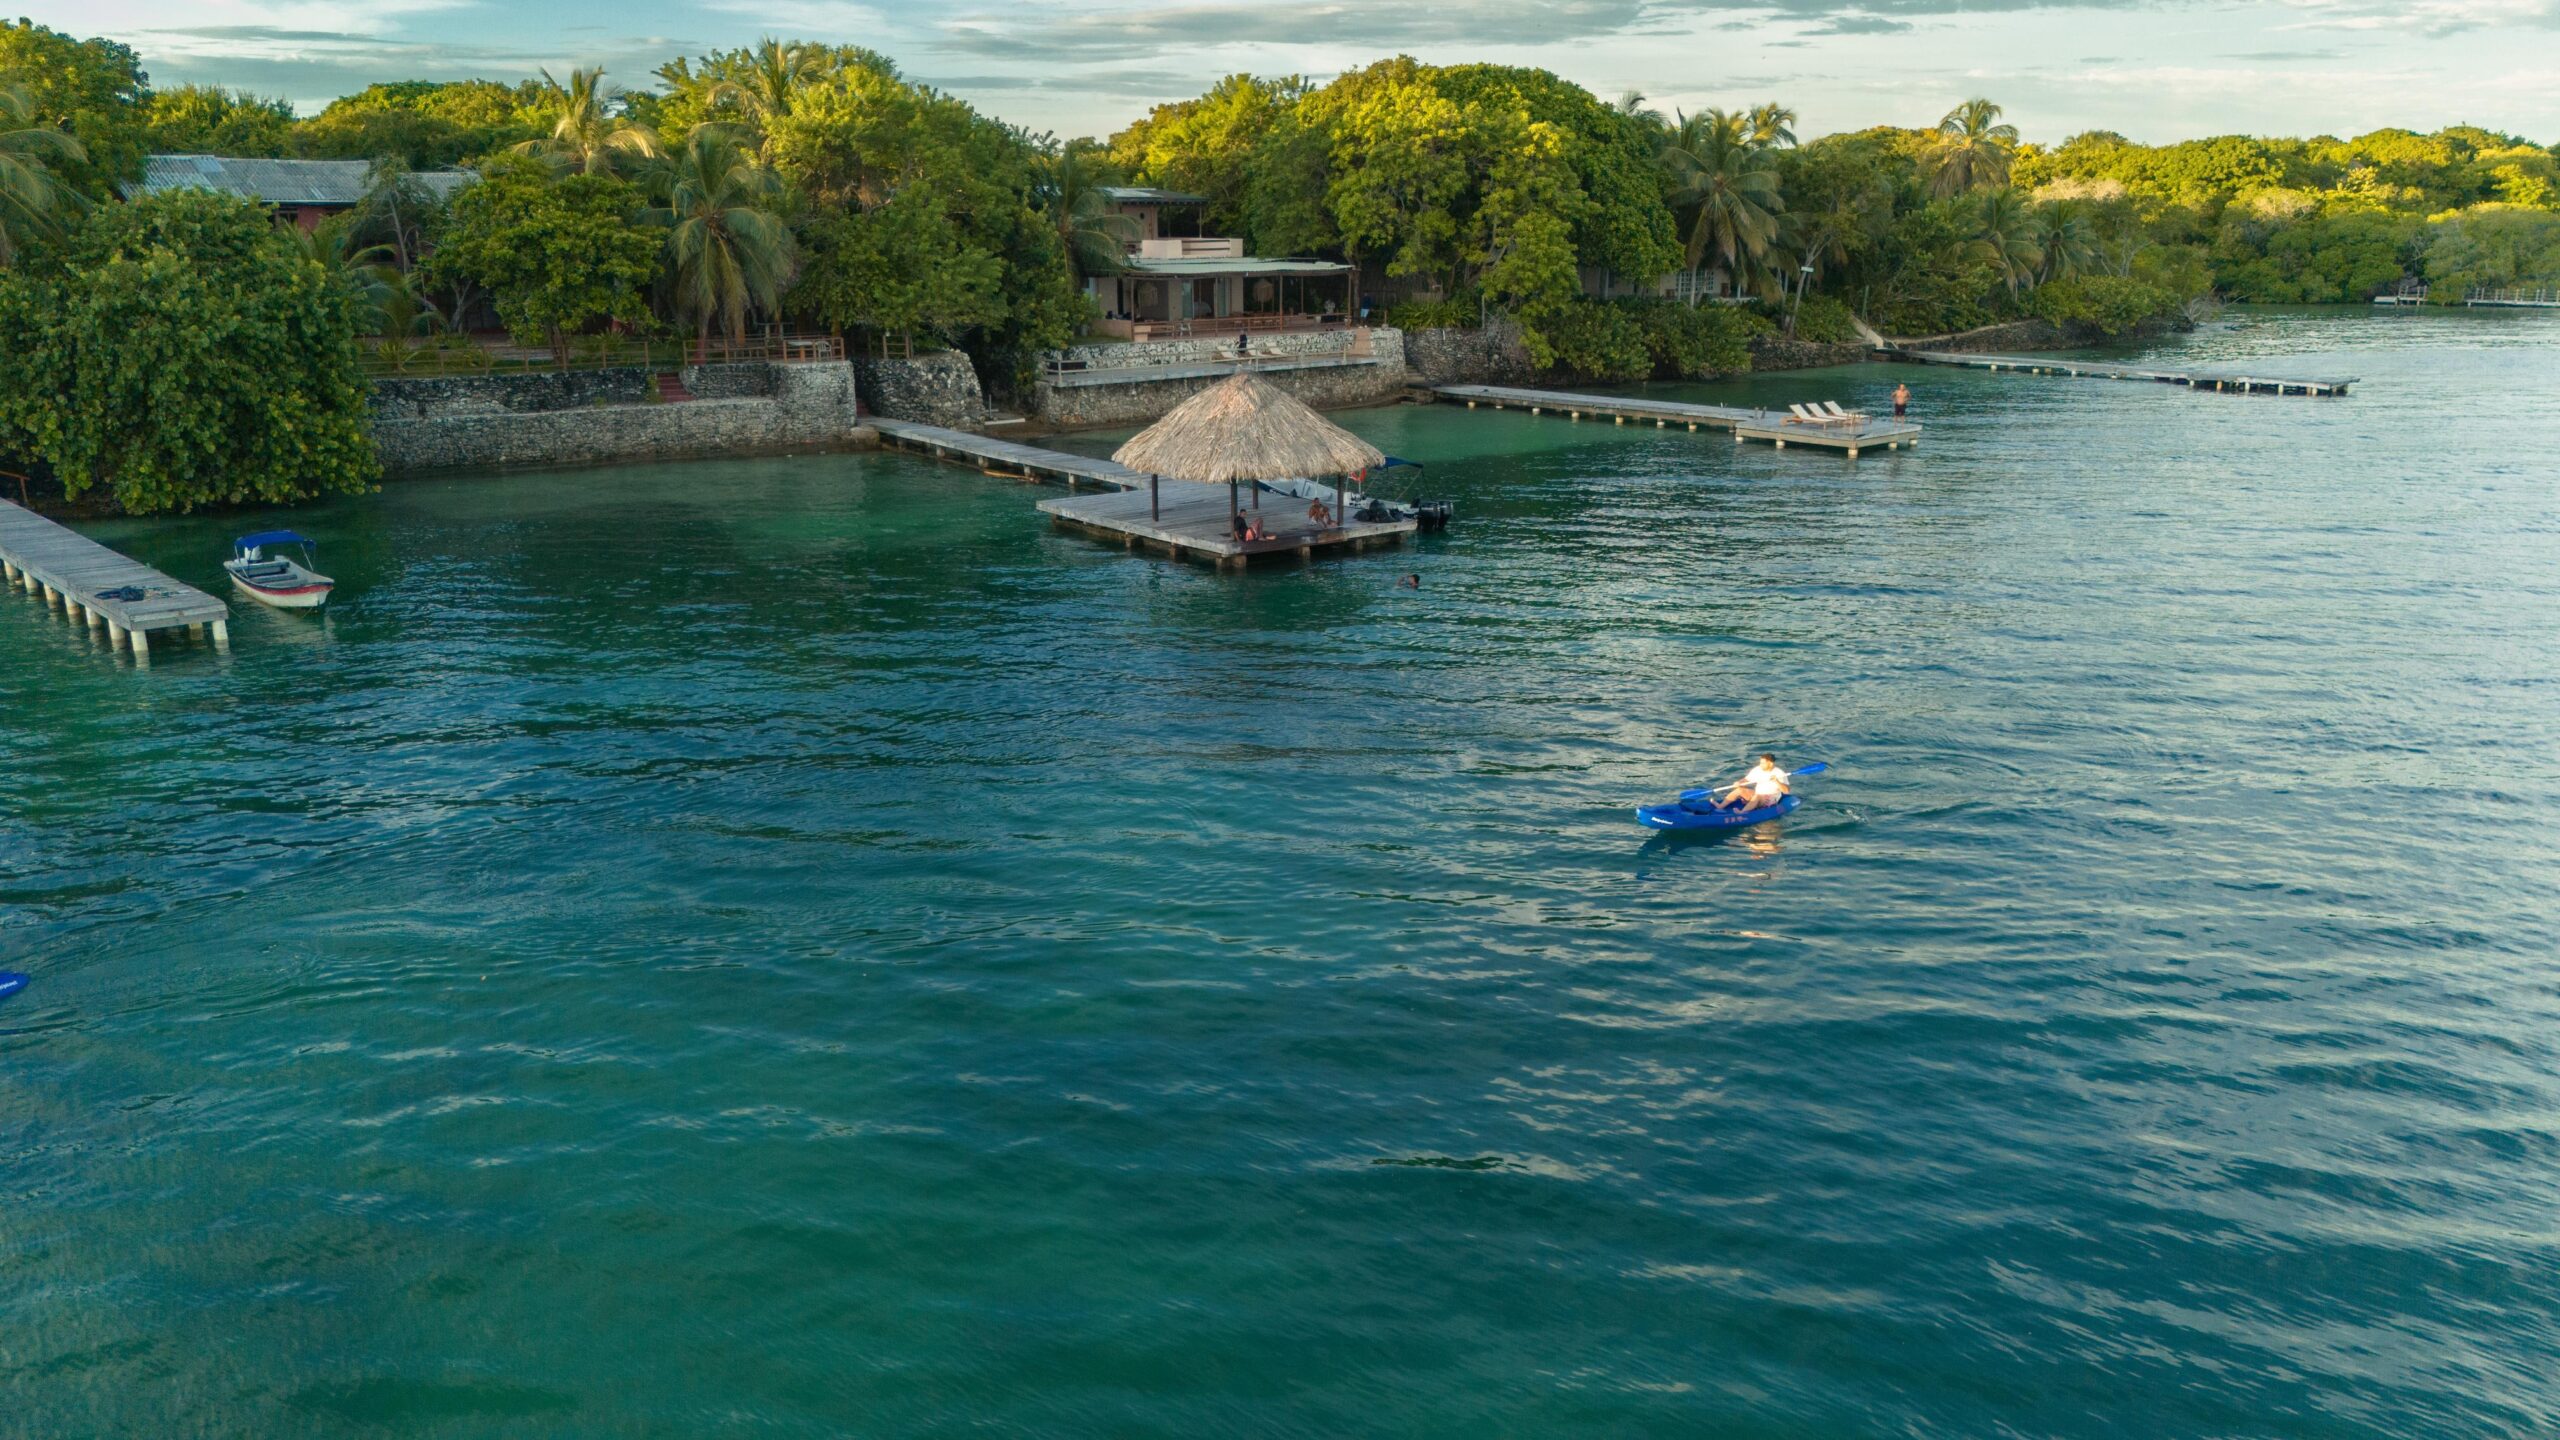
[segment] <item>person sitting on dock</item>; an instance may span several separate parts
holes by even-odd
[[[1306,516],[1312,522],[1320,526],[1329,526],[1333,519],[1331,511],[1320,498],[1312,502]]]
[[[1231,513],[1231,537],[1237,541],[1241,542],[1249,538],[1250,527],[1245,515],[1241,510]]]
[[[1274,538],[1258,514],[1248,520],[1242,538],[1246,541],[1266,541]]]
[[[1774,806],[1789,792],[1788,773],[1777,765],[1774,754],[1762,754],[1757,763],[1716,802],[1718,809],[1738,812]]]

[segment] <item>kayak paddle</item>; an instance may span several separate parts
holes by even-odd
[[[1814,762],[1789,772],[1789,780],[1796,778],[1824,773],[1829,767],[1827,762]],[[1685,790],[1678,797],[1683,801],[1709,797],[1716,793],[1717,789],[1730,787],[1709,787],[1697,789]]]

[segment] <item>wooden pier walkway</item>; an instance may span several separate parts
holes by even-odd
[[[2277,395],[2344,396],[2359,377],[2293,377],[2230,369],[2168,369],[2049,357],[1892,349],[1884,352],[1887,358],[1923,364],[2047,375],[2139,381],[2186,386],[2198,390]]]
[[[1306,500],[1280,495],[1254,495],[1244,513],[1263,519],[1273,538],[1256,541],[1234,540],[1228,487],[1176,481],[1166,483],[1107,459],[1070,454],[965,431],[909,422],[873,419],[884,441],[905,449],[976,466],[987,473],[1063,483],[1071,489],[1100,485],[1106,493],[1043,500],[1037,508],[1058,524],[1135,548],[1159,548],[1176,558],[1205,560],[1223,568],[1266,557],[1311,557],[1320,551],[1357,550],[1381,543],[1396,543],[1419,528],[1414,520],[1320,524],[1305,518]]]
[[[1754,440],[1785,446],[1802,445],[1842,451],[1852,458],[1873,449],[1897,450],[1919,444],[1922,427],[1888,417],[1865,416],[1855,423],[1821,425],[1805,423],[1782,411],[1485,385],[1433,386],[1430,393],[1440,399],[1501,409],[1524,409],[1533,414],[1561,414],[1575,420],[1605,416],[1618,425],[1651,423],[1657,429],[1680,425],[1693,432],[1705,427],[1731,431],[1737,441]]]
[[[900,448],[978,465],[980,469],[1070,484],[1096,484],[1115,489],[1145,489],[1149,477],[1108,459],[1075,455],[965,431],[912,422],[868,418],[883,440]]]
[[[138,664],[148,665],[153,632],[202,626],[216,649],[228,650],[227,604],[10,502],[0,501],[0,572],[15,586],[41,598],[68,618],[82,618],[94,630],[104,629],[112,648],[127,648]]]

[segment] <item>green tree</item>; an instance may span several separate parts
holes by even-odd
[[[802,233],[808,261],[788,303],[836,333],[863,329],[875,334],[884,350],[892,338],[911,355],[918,333],[950,340],[1002,317],[1003,267],[995,255],[965,246],[936,198],[922,187],[910,187],[868,211],[823,213]]]
[[[1971,243],[1972,253],[1996,272],[2012,295],[2034,280],[2046,258],[2038,243],[2039,221],[2026,197],[2018,191],[2004,187],[1981,192],[1974,204],[1975,233]]]
[[[191,153],[241,157],[277,157],[285,154],[297,119],[289,102],[209,86],[187,85],[155,92],[150,96],[145,144],[152,153]]]
[[[704,354],[713,328],[740,339],[753,311],[774,312],[797,264],[793,235],[778,214],[785,190],[776,173],[755,161],[728,126],[709,124],[697,127],[666,164],[662,178],[665,198],[642,218],[665,229],[664,280],[676,318],[693,324]]]
[[[540,73],[545,88],[541,106],[555,115],[548,135],[518,144],[519,153],[537,156],[561,169],[591,176],[610,174],[620,165],[657,156],[662,148],[656,134],[616,112],[601,67],[574,69],[567,85],[560,85],[546,70]]]
[[[0,19],[0,79],[21,89],[28,105],[22,123],[69,132],[79,143],[79,158],[60,156],[53,160],[55,176],[74,191],[94,201],[113,199],[117,185],[140,178],[145,152],[148,80],[133,49],[108,39],[79,40],[23,18],[14,22]]]
[[[718,81],[713,93],[714,99],[728,101],[751,124],[760,128],[772,119],[788,115],[799,90],[831,69],[831,58],[822,47],[798,42],[786,43],[768,36],[758,44],[743,79]]]
[[[1747,122],[1751,142],[1756,145],[1769,148],[1793,147],[1798,143],[1793,127],[1800,120],[1796,110],[1776,102],[1764,102],[1754,106],[1748,113]]]
[[[14,263],[20,251],[33,240],[54,235],[83,205],[82,197],[59,178],[55,166],[81,164],[86,157],[78,140],[62,130],[32,123],[33,103],[25,91],[13,85],[0,85],[0,267]]]
[[[1536,364],[1550,364],[1554,351],[1545,328],[1578,298],[1579,283],[1570,221],[1584,201],[1565,162],[1561,132],[1547,122],[1528,122],[1497,154],[1473,220],[1472,245],[1467,258],[1475,268],[1474,287],[1487,305],[1510,313],[1521,320],[1525,345]]]
[[[293,153],[308,158],[381,160],[396,158],[412,169],[441,168],[510,149],[548,128],[533,108],[541,99],[538,82],[512,87],[488,81],[431,82],[409,81],[378,84],[332,102],[318,115],[296,126],[288,142]]]
[[[631,221],[641,196],[633,184],[607,175],[575,173],[556,179],[541,163],[513,159],[489,162],[481,180],[456,194],[445,233],[427,265],[439,285],[465,280],[489,291],[502,323],[523,343],[547,342],[556,358],[565,358],[565,336],[605,324],[641,324],[649,319],[646,288],[658,269],[664,236]]]
[[[101,489],[130,514],[183,511],[210,504],[273,503],[365,488],[379,475],[366,420],[367,391],[355,368],[349,300],[322,267],[306,259],[259,205],[199,191],[177,191],[97,210],[66,246],[62,264],[43,275],[0,275],[0,325],[14,342],[0,348],[0,457],[39,463],[75,498]]]
[[[2070,278],[2090,269],[2098,263],[2099,239],[2096,226],[2084,201],[2058,200],[2034,206],[2030,236],[2041,259],[2034,277],[2039,284]]]
[[[1071,144],[1038,159],[1035,203],[1048,219],[1075,270],[1082,275],[1110,275],[1124,270],[1127,247],[1140,238],[1137,221],[1117,211],[1106,193],[1097,155]]]
[[[1692,268],[1711,263],[1722,269],[1738,287],[1764,281],[1764,261],[1778,233],[1779,217],[1784,208],[1777,170],[1764,147],[1752,143],[1750,122],[1743,116],[1712,109],[1696,115],[1680,115],[1661,155],[1672,189],[1674,210],[1684,217],[1685,259]]]
[[[1221,79],[1199,98],[1155,107],[1150,114],[1110,139],[1111,162],[1138,183],[1199,195],[1205,199],[1204,222],[1216,232],[1251,235],[1259,245],[1267,243],[1253,229],[1246,196],[1254,180],[1254,167],[1283,118],[1291,116],[1310,88],[1299,76],[1270,81],[1239,73]]]
[[[1926,155],[1933,193],[1942,197],[2007,186],[2020,136],[2015,126],[1998,122],[2003,108],[1983,98],[1967,99],[1939,121],[1937,137]]]

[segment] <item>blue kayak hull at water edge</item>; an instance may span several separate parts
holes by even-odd
[[[1801,805],[1800,797],[1789,793],[1774,804],[1740,812],[1720,811],[1709,808],[1692,808],[1687,804],[1679,802],[1638,807],[1635,814],[1641,823],[1651,828],[1669,831],[1724,831],[1742,828],[1789,815]]]
[[[5,999],[26,986],[30,978],[22,973],[0,972],[0,999]]]

